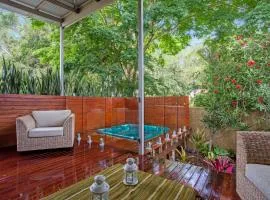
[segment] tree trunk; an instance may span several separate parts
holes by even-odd
[[[213,142],[213,138],[215,133],[213,132],[211,132],[209,142],[209,151],[212,151]]]

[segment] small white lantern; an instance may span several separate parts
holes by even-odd
[[[172,136],[173,139],[177,138],[177,135],[175,130],[174,129]]]
[[[78,146],[79,146],[81,142],[81,138],[80,133],[77,134],[77,138]]]
[[[161,137],[159,137],[157,143],[158,145],[162,145],[162,141]]]
[[[104,140],[103,138],[100,138],[100,141],[99,146],[102,148],[104,148],[105,145]]]
[[[173,161],[175,161],[175,151],[173,149],[171,159]]]
[[[167,133],[165,139],[166,142],[169,142],[171,140],[170,137],[169,133]]]
[[[162,141],[161,137],[159,137],[157,143],[155,144],[159,145],[159,153],[162,153]]]
[[[110,187],[108,183],[105,182],[105,176],[101,175],[96,175],[94,179],[95,182],[91,185],[89,189],[92,194],[92,200],[109,200],[109,191]]]
[[[92,144],[92,140],[90,135],[88,135],[88,139],[87,142],[90,146]]]
[[[180,127],[177,134],[179,135],[182,135],[182,129]]]
[[[80,133],[78,133],[77,136],[77,140],[80,144],[81,138]]]
[[[183,132],[187,132],[187,129],[185,125],[183,128]]]
[[[150,142],[148,142],[146,148],[146,150],[152,151],[152,143]]]
[[[123,183],[126,185],[136,185],[138,182],[138,178],[137,174],[138,168],[135,162],[135,159],[133,158],[128,158],[124,167],[124,176]]]

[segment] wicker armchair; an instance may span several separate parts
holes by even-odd
[[[237,143],[236,178],[236,189],[241,199],[246,200],[264,200],[269,199],[270,181],[269,177],[270,163],[270,132],[237,132]],[[250,178],[249,174],[250,172],[253,174],[253,178]],[[251,171],[249,166],[253,167]]]
[[[37,121],[33,116],[33,114],[20,117],[16,119],[17,146],[17,151],[25,151],[38,150],[47,149],[64,148],[73,147],[74,142],[75,114],[68,114],[68,116],[64,118],[62,116],[63,122],[59,126],[59,119],[57,122],[57,114],[54,114],[54,112],[62,112],[60,111],[47,111],[51,112],[51,116],[49,115],[51,121],[56,120],[58,126],[52,127],[52,126],[47,128],[45,127],[38,126]],[[31,135],[31,131],[35,130],[39,130],[33,133],[37,135]],[[54,127],[57,131],[51,131]],[[38,135],[39,134],[40,131],[42,135]],[[39,111],[42,112],[48,112],[46,111]],[[41,131],[43,127],[44,131]],[[58,131],[58,133],[54,133]],[[59,132],[60,130],[60,134],[58,134]],[[48,119],[48,114],[47,117]]]

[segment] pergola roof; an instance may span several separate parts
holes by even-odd
[[[113,2],[115,0],[0,0],[0,7],[15,12],[25,15],[36,17],[40,19],[48,21],[55,22],[62,25],[63,27],[68,26],[76,22],[82,18],[88,15],[92,12],[96,10],[100,9],[106,5]]]

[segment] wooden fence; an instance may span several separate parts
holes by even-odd
[[[16,145],[16,126],[15,122],[17,117],[29,114],[34,110],[53,110],[70,109],[76,116],[76,132],[88,134],[94,133],[97,128],[109,127],[113,125],[128,123],[138,123],[138,104],[136,98],[116,98],[94,97],[71,97],[49,96],[25,95],[0,95],[0,147]],[[145,123],[150,124],[161,125],[169,127],[171,130],[176,129],[185,125],[189,127],[189,98],[184,96],[182,97],[145,97]]]

